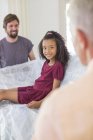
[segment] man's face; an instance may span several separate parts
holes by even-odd
[[[16,38],[18,36],[19,24],[17,21],[18,20],[14,20],[12,21],[6,24],[8,25],[6,26],[5,30],[7,34],[10,38]]]

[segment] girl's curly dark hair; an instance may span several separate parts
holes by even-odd
[[[55,40],[57,47],[57,49],[56,60],[60,61],[64,66],[64,68],[66,68],[68,63],[69,58],[70,56],[66,46],[65,47],[65,42],[63,37],[58,33],[54,31],[48,31],[40,42],[39,45],[39,52],[41,57],[46,59],[47,60],[43,53],[43,49],[42,44],[43,40],[46,40],[51,39]]]

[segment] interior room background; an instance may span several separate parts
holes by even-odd
[[[6,36],[5,32],[3,28],[3,18],[7,15],[5,14],[11,13],[15,14],[19,17],[20,21],[19,31],[19,35],[26,37],[32,41],[34,45],[34,51],[36,55],[37,57],[38,55],[38,51],[37,46],[41,39],[48,30],[54,30],[59,32],[65,39],[67,43],[68,50],[69,50],[71,54],[74,54],[74,51],[72,45],[70,33],[69,28],[69,19],[67,15],[67,11],[69,4],[68,0],[0,0],[0,39],[1,39]]]

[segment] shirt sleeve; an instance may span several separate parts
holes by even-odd
[[[32,49],[33,47],[34,46],[30,40],[28,40],[28,52],[29,54]]]
[[[0,69],[1,67],[1,55],[0,57]]]
[[[62,64],[61,63],[57,63],[54,68],[53,73],[53,78],[61,81],[63,79],[64,75],[64,68]]]
[[[1,43],[0,45],[0,68],[2,68],[2,64],[1,61],[2,63],[1,51]]]
[[[0,69],[1,67],[1,40],[0,42]]]

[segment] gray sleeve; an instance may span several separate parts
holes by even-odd
[[[0,69],[1,67],[1,47],[0,49]],[[0,46],[1,46],[1,45],[0,44]]]
[[[6,66],[6,62],[4,56],[3,50],[1,46],[1,43],[0,46],[0,68],[2,68]]]
[[[29,54],[32,49],[33,47],[34,46],[30,40],[28,40],[28,52]]]
[[[0,57],[0,69],[1,67],[1,55]]]

